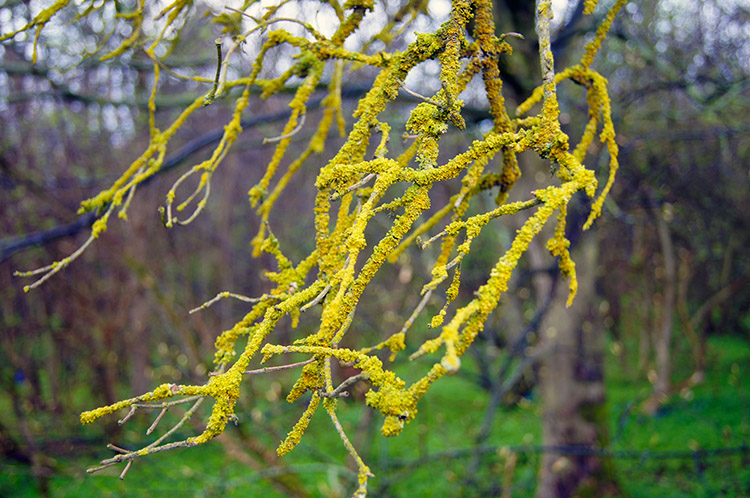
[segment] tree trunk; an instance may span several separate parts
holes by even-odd
[[[671,385],[671,341],[673,325],[674,306],[676,299],[676,268],[675,257],[671,234],[666,220],[662,212],[652,201],[652,211],[655,219],[664,265],[664,293],[660,327],[655,336],[654,345],[656,360],[656,374],[653,394],[644,403],[642,409],[646,414],[654,414],[659,408],[668,399]]]
[[[620,494],[612,469],[610,461],[589,451],[606,447],[608,438],[607,432],[603,362],[604,351],[603,328],[594,324],[595,275],[598,258],[597,238],[590,232],[580,239],[576,260],[579,285],[578,294],[569,309],[565,307],[568,291],[565,281],[556,286],[553,304],[540,328],[544,349],[539,372],[539,385],[544,409],[543,422],[544,445],[552,450],[544,454],[538,478],[537,498],[557,498],[574,496],[583,493],[589,496],[608,496]]]

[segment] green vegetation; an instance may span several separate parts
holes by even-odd
[[[635,365],[623,365],[614,354],[608,353],[608,410],[612,452],[632,452],[615,458],[615,466],[628,496],[659,497],[747,496],[750,468],[745,464],[750,454],[707,455],[696,463],[691,451],[741,447],[750,440],[750,345],[735,336],[711,338],[708,353],[711,368],[705,382],[662,408],[655,418],[638,413],[637,400],[648,395],[652,387],[646,382],[633,382],[629,369]],[[435,385],[420,412],[420,418],[397,439],[373,438],[367,458],[375,474],[385,477],[382,484],[374,480],[373,495],[387,487],[388,496],[481,496],[481,489],[464,490],[466,466],[474,450],[467,443],[467,427],[479,427],[487,401],[487,392],[471,381],[469,364],[467,374],[450,377]],[[217,444],[156,455],[145,465],[134,466],[125,481],[118,480],[115,468],[88,477],[82,470],[100,453],[87,450],[53,455],[57,471],[50,481],[51,497],[121,496],[160,496],[167,490],[175,496],[287,496],[272,487],[263,476],[279,470],[272,467],[256,472],[232,457],[222,445]],[[535,486],[539,455],[532,450],[541,444],[540,405],[532,396],[511,409],[500,409],[485,447],[479,477],[487,474],[487,484],[495,480],[488,474],[501,474],[508,458],[502,447],[518,452],[513,478],[513,496],[530,496]],[[312,492],[325,496],[346,496],[356,480],[356,473],[340,464],[344,452],[335,453],[337,435],[329,430],[323,416],[316,415],[298,449],[286,456],[284,472],[295,472]],[[39,496],[27,466],[3,464],[0,474],[0,488],[11,491],[10,496]],[[349,405],[340,418],[345,428],[354,431],[365,407],[345,400]],[[266,417],[293,416],[288,410],[278,413],[279,405],[257,397],[258,408]],[[149,421],[141,419],[129,428],[125,438],[137,443]],[[229,439],[239,437],[236,427],[227,430]],[[672,458],[664,458],[664,451],[676,452]]]

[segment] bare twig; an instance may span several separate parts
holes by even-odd
[[[438,239],[446,235],[448,233],[444,230],[425,241],[420,243],[419,245],[421,249],[425,249],[427,247],[433,242]]]
[[[424,101],[425,102],[433,105],[441,109],[445,109],[443,105],[430,98],[424,96],[420,94],[409,89],[402,84],[399,88],[409,95]]]
[[[87,473],[93,473],[120,463],[126,462],[130,463],[138,457],[182,447],[190,447],[198,445],[191,440],[184,440],[159,446],[160,443],[173,434],[187,422],[199,407],[205,398],[202,396],[193,396],[180,401],[184,403],[191,400],[196,400],[194,404],[172,428],[152,443],[141,450],[133,451],[129,451],[109,443],[106,447],[120,453],[114,457],[100,461],[100,465],[87,469]],[[128,465],[120,475],[123,479],[129,467],[129,466]],[[172,406],[176,402],[164,403],[164,405]],[[159,405],[147,405],[139,407],[154,407]],[[167,406],[162,409],[166,410]]]
[[[313,300],[309,302],[305,305],[300,308],[300,311],[303,312],[321,302],[330,290],[332,286],[329,283]]]
[[[359,374],[350,377],[346,379],[338,386],[330,392],[321,392],[320,395],[322,397],[327,397],[331,398],[340,397],[344,397],[348,396],[348,393],[344,392],[348,387],[360,380],[366,380],[370,378],[370,374],[364,371]]]
[[[280,366],[268,367],[252,370],[247,370],[242,373],[244,374],[250,375],[267,373],[277,371],[294,368],[307,365],[317,360],[315,358],[311,358],[311,359],[304,361],[299,362]],[[217,375],[215,374],[209,374],[212,375]]]
[[[333,405],[327,405],[326,408],[337,431],[348,452],[356,462],[358,469],[359,486],[353,496],[358,497],[365,497],[367,493],[367,479],[374,476],[367,465],[363,461],[346,435],[338,419]]]
[[[266,28],[270,24],[278,22],[291,22],[300,25],[306,29],[317,38],[322,36],[313,28],[311,24],[305,22],[298,19],[286,17],[279,17],[263,21],[241,10],[229,6],[225,6],[225,9],[239,13],[259,24],[253,30],[260,28],[261,30]]]
[[[264,144],[281,141],[282,140],[293,137],[295,135],[300,131],[301,131],[304,125],[306,117],[306,114],[302,114],[299,121],[298,125],[290,132],[276,137],[264,138],[262,143]]]
[[[150,435],[155,429],[158,424],[166,413],[168,408],[164,407],[156,418],[152,424],[146,431],[146,435]]]
[[[516,32],[508,32],[501,35],[500,34],[500,38],[503,39],[507,37],[513,37],[518,38],[525,41],[525,37],[521,34]]]
[[[426,305],[434,289],[435,288],[430,288],[424,295],[417,306],[401,328],[400,333],[406,333],[418,316],[422,311]]]
[[[222,48],[222,42],[220,38],[217,38],[215,42],[216,47],[217,51],[217,68],[215,77],[212,89],[205,97],[203,102],[203,106],[209,105],[213,103],[219,86],[222,67],[222,61],[223,57]]]
[[[176,406],[182,404],[189,403],[196,400],[202,396],[191,396],[184,398],[180,399],[166,402],[158,403],[136,403],[131,406],[131,412],[134,408],[153,409],[162,409],[171,407]],[[123,424],[131,415],[130,413],[122,420]]]
[[[190,310],[188,314],[192,314],[196,312],[207,308],[224,298],[229,298],[229,297],[249,303],[256,303],[265,300],[273,299],[275,297],[265,294],[257,298],[252,298],[227,291],[224,291],[219,293],[213,298],[200,306]]]
[[[353,191],[365,185],[378,176],[376,173],[370,173],[354,184],[350,186],[346,189],[346,193]],[[330,200],[337,200],[341,196],[335,193],[330,196]]]
[[[136,451],[125,454],[120,454],[108,459],[102,460],[98,466],[87,469],[86,473],[93,473],[123,462],[129,462],[143,455],[142,455],[137,451]],[[198,444],[192,441],[185,440],[177,442],[171,443],[161,446],[150,448],[147,454],[151,454],[166,451],[177,448],[190,447],[196,446]]]
[[[172,428],[159,438],[148,446],[145,448],[151,449],[156,447],[163,441],[174,433],[191,418],[192,414],[196,412],[206,397],[200,396],[189,410],[185,412],[183,416]]]
[[[460,254],[457,256],[446,265],[446,271],[451,269],[457,265],[461,262],[464,256],[464,254]]]
[[[125,453],[123,454],[129,453],[129,451],[117,446],[113,444],[108,444],[105,446],[109,449],[111,449],[120,453]]]
[[[130,188],[127,195],[126,199],[123,204],[117,216],[122,219],[127,219],[127,210],[130,205],[134,195],[137,185],[138,184],[133,184]],[[137,170],[136,176],[140,175],[144,171],[144,167],[142,167]]]
[[[128,461],[125,467],[119,476],[119,479],[122,480],[126,477],[125,476],[132,465],[133,461],[134,460],[129,460],[131,461]]]
[[[122,425],[126,423],[134,414],[138,408],[134,405],[132,405],[129,411],[126,415],[126,416],[119,420],[118,421],[118,425]]]

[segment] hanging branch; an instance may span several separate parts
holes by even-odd
[[[108,216],[117,207],[123,217],[130,202],[137,202],[137,188],[165,168],[166,148],[175,134],[200,107],[222,97],[232,101],[233,111],[209,158],[186,171],[167,192],[164,225],[189,224],[205,209],[213,176],[247,123],[240,118],[251,103],[251,93],[260,91],[262,99],[281,92],[293,76],[303,81],[295,89],[282,133],[272,140],[275,149],[262,177],[247,193],[262,222],[252,243],[253,255],[270,254],[278,269],[266,273],[271,287],[259,299],[223,292],[194,310],[205,309],[223,297],[235,297],[250,305],[246,316],[216,338],[215,371],[203,385],[164,384],[146,394],[80,414],[83,424],[127,408],[123,424],[139,409],[160,409],[148,432],[156,431],[166,411],[179,403],[193,403],[178,423],[152,443],[137,451],[122,450],[89,472],[124,462],[123,478],[134,459],[153,453],[204,444],[223,432],[230,421],[236,422],[235,410],[243,381],[251,375],[301,367],[301,373],[286,399],[292,403],[311,393],[309,402],[277,451],[281,456],[297,446],[321,403],[357,468],[359,484],[354,496],[364,496],[371,473],[342,429],[337,413],[344,390],[357,380],[368,380],[367,406],[383,414],[382,435],[396,436],[416,417],[418,403],[436,380],[461,368],[461,361],[509,285],[510,277],[534,239],[552,219],[555,225],[546,249],[558,259],[561,274],[569,280],[569,303],[577,293],[576,271],[566,236],[567,206],[574,195],[596,196],[584,230],[598,217],[619,165],[606,79],[590,67],[623,1],[616,0],[578,64],[556,73],[550,43],[551,0],[539,0],[536,13],[542,83],[510,116],[503,95],[499,58],[512,55],[507,39],[517,34],[495,35],[492,0],[453,0],[450,18],[432,33],[421,34],[402,51],[358,51],[346,47],[373,7],[372,0],[328,1],[338,25],[328,37],[306,22],[277,16],[278,5],[255,17],[242,10],[230,30],[241,34],[230,41],[216,40],[217,66],[215,78],[182,76],[212,88],[197,97],[164,130],[157,126],[156,105],[162,65],[156,53],[170,27],[181,29],[193,2],[177,0],[155,15],[140,0],[140,8],[126,17],[132,34],[105,57],[113,58],[142,46],[152,62],[154,78],[148,108],[150,139],[145,149],[109,188],[82,203],[81,212],[103,212],[83,247],[64,260],[23,275],[43,277],[29,288],[40,285],[82,253],[106,228]],[[427,246],[439,240],[440,246],[421,300],[399,331],[373,347],[357,344],[356,310],[363,293],[383,266],[414,245]],[[346,139],[318,172],[314,205],[314,247],[300,262],[292,262],[268,227],[269,216],[280,196],[313,154],[323,154],[333,124]],[[509,248],[498,258],[485,281],[470,298],[460,301],[461,264],[482,231],[503,216],[525,217]],[[441,155],[441,140],[448,131],[465,129],[463,93],[477,77],[483,82],[494,127],[460,153],[447,159]],[[409,385],[376,355],[381,348],[391,350],[391,362],[406,346],[406,334],[431,297],[445,294],[445,305],[429,320],[431,331],[413,331],[408,338],[416,350],[411,359],[421,356],[432,362],[423,376]],[[569,79],[585,87],[588,123],[574,148],[560,126],[556,87]],[[524,201],[508,203],[508,195],[521,173],[516,154],[529,150],[553,164],[554,178]],[[418,99],[402,132],[414,142],[398,156],[389,151],[391,126],[382,119],[401,90]],[[358,104],[351,124],[344,123],[342,101],[349,72],[365,67],[378,75]],[[429,59],[439,63],[439,89],[434,95],[422,96],[402,86],[409,73]],[[302,312],[319,305],[320,315],[292,344],[274,344],[269,337],[287,315],[295,328]],[[196,412],[204,399],[213,403],[203,432],[181,441],[164,442]],[[610,159],[607,181],[600,189],[594,170],[585,165],[589,147],[597,136],[606,146]],[[262,40],[259,51],[249,55],[253,67],[245,74],[230,79],[229,63],[239,54],[237,50],[251,35]],[[407,1],[386,29],[407,28],[424,8],[422,1]],[[293,62],[270,80],[259,75],[271,73],[269,54],[279,46],[295,51]],[[469,216],[472,199],[496,187],[497,207]],[[52,16],[68,4],[63,0],[48,8],[20,30],[42,30]],[[279,354],[307,355],[307,360],[276,367],[250,368]],[[331,359],[361,371],[333,388]],[[305,123],[324,76],[327,80],[318,124]],[[299,156],[289,158],[290,142],[307,126],[313,131]],[[433,207],[435,186],[456,184],[461,183],[446,204]],[[197,186],[178,202],[178,188],[197,174]],[[300,37],[276,26],[284,21],[304,26]],[[390,216],[380,232],[370,221],[385,210]],[[449,217],[438,233],[422,244],[419,238]],[[389,30],[364,43],[391,40]],[[255,25],[242,31],[240,19],[250,18]],[[141,30],[145,22],[157,27],[158,32]],[[503,159],[499,172],[493,168],[497,155]],[[527,115],[536,104],[542,104],[538,115]],[[339,347],[348,333],[352,347]],[[190,207],[191,213],[179,219],[176,214]],[[597,1],[588,1],[585,10],[590,13]],[[465,33],[473,24],[473,41]],[[239,94],[227,90],[241,87]]]

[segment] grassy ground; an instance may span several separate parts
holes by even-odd
[[[622,487],[629,497],[750,496],[750,449],[744,454],[714,454],[711,450],[750,445],[750,344],[736,337],[717,337],[709,342],[710,369],[705,382],[673,399],[654,418],[639,414],[638,403],[649,391],[648,381],[635,380],[628,364],[609,353],[607,385],[612,450],[618,457],[613,462]],[[541,444],[540,407],[533,397],[514,408],[498,412],[475,474],[467,478],[467,470],[475,453],[473,435],[483,418],[488,396],[468,375],[449,377],[436,384],[420,405],[420,413],[399,438],[385,439],[374,433],[362,454],[377,477],[371,481],[371,496],[485,496],[496,494],[503,475],[515,457],[512,473],[513,496],[523,497],[533,495],[540,454],[522,449]],[[117,479],[121,467],[88,476],[83,469],[110,454],[106,452],[72,449],[54,454],[56,472],[48,481],[50,497],[190,496],[209,497],[286,496],[267,480],[265,476],[293,472],[313,496],[348,496],[354,488],[355,476],[348,466],[349,460],[323,412],[317,413],[300,447],[283,459],[286,467],[270,466],[258,473],[236,459],[219,443],[157,455],[133,465],[124,481]],[[0,461],[0,496],[34,497],[40,494],[28,466],[14,464]],[[266,420],[286,422],[299,414],[298,407],[264,401],[259,413],[243,422],[245,431],[264,430]],[[367,435],[357,431],[363,413],[355,401],[344,400],[352,409],[341,410],[343,426],[353,439]],[[142,441],[138,424],[123,439]],[[284,434],[263,434],[269,444]],[[227,437],[237,440],[239,435],[233,427]],[[502,448],[506,446],[515,448],[515,455]]]

